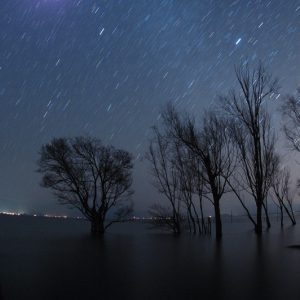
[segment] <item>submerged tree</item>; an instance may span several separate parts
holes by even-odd
[[[177,112],[173,106],[169,106],[165,111],[163,115],[164,123],[167,129],[169,137],[178,143],[184,144],[189,150],[193,152],[198,161],[201,165],[201,179],[210,195],[205,194],[205,197],[213,204],[215,215],[215,221],[216,237],[221,239],[222,233],[222,226],[220,204],[221,197],[227,192],[227,182],[234,169],[234,159],[231,143],[227,133],[227,124],[225,120],[221,118],[213,111],[207,113],[203,119],[203,123],[201,127],[197,128],[193,119],[189,116],[183,117]]]
[[[150,144],[148,152],[146,156],[148,161],[150,162],[152,174],[154,180],[153,184],[157,189],[168,201],[168,205],[167,207],[160,204],[156,204],[151,207],[149,211],[154,220],[154,224],[163,227],[169,228],[176,234],[180,234],[182,229],[181,203],[179,195],[180,191],[178,174],[175,162],[173,157],[172,146],[169,140],[156,128],[153,129],[154,136]]]
[[[290,171],[286,168],[283,169],[278,171],[275,176],[274,180],[272,184],[272,191],[276,200],[276,204],[279,208],[280,209],[281,221],[281,226],[283,226],[283,212],[285,211],[294,226],[296,224],[296,220],[294,215],[293,204],[293,196],[291,195],[290,182]]]
[[[102,235],[108,227],[117,222],[122,222],[126,220],[132,211],[132,203],[130,202],[132,179],[132,157],[128,152],[103,145],[100,140],[87,137],[78,137],[73,139],[61,138],[53,139],[49,144],[42,146],[38,163],[39,168],[38,172],[43,173],[42,186],[52,189],[61,204],[65,204],[78,209],[91,223],[91,233]],[[108,213],[111,214],[108,221]]]
[[[150,162],[154,179],[154,185],[163,196],[169,201],[167,206],[161,203],[157,203],[150,207],[149,213],[153,218],[152,223],[156,226],[170,229],[176,234],[180,234],[187,226],[190,232],[194,233],[204,234],[208,233],[204,218],[203,207],[203,193],[204,187],[201,169],[199,162],[193,151],[183,143],[169,136],[167,127],[159,129],[155,127],[153,131],[154,137],[151,142],[147,156],[149,162]]]
[[[237,186],[233,185],[235,193],[238,196],[250,219],[254,223],[256,234],[262,234],[262,212],[265,211],[267,218],[268,216],[266,201],[269,190],[275,173],[277,169],[279,160],[275,150],[275,136],[271,127],[270,116],[265,107],[264,103],[277,93],[278,87],[277,80],[272,78],[260,63],[252,72],[247,65],[236,68],[236,75],[239,86],[239,91],[233,91],[226,97],[221,97],[221,101],[224,108],[231,123],[231,135],[235,143],[238,150],[238,156],[239,166],[236,173],[235,180]],[[241,196],[241,191],[247,192],[253,199],[256,206],[256,221],[251,216]]]
[[[198,199],[199,204],[200,216],[200,221],[198,221],[199,231],[199,233],[205,233],[203,234],[209,233],[208,230],[207,226],[205,222],[204,209],[203,204],[205,196],[206,191],[205,190],[204,174],[202,168],[201,160],[196,156],[194,154],[193,162],[190,167],[192,168],[193,177],[193,181],[194,193]]]
[[[201,226],[199,215],[196,206],[194,202],[194,193],[197,192],[198,194],[203,192],[196,189],[198,188],[196,180],[198,174],[195,171],[195,162],[194,155],[191,150],[181,144],[177,143],[174,146],[174,165],[176,166],[179,182],[180,198],[184,204],[187,212],[186,217],[188,223],[189,231],[195,234],[198,228],[199,233],[203,233],[203,226]],[[203,209],[201,205],[200,208],[203,217]]]

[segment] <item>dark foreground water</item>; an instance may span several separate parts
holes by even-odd
[[[257,240],[248,222],[237,222],[224,224],[224,237],[222,243],[217,244],[213,238],[186,235],[178,238],[165,234],[149,232],[143,224],[128,224],[118,225],[101,240],[92,239],[89,234],[89,226],[84,220],[64,220],[22,217],[10,217],[0,216],[0,280],[3,299],[214,299],[300,299],[300,250],[286,246],[300,244],[300,225],[293,227],[286,227],[282,232],[276,222],[271,230],[265,233],[261,240]]]

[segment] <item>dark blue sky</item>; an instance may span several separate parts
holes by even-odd
[[[149,128],[158,122],[160,110],[166,102],[173,101],[181,109],[192,111],[197,115],[201,115],[203,108],[208,107],[217,94],[224,93],[234,85],[234,65],[247,58],[253,64],[259,59],[263,60],[271,72],[279,78],[283,94],[295,91],[300,84],[300,1],[242,1],[219,1],[123,0],[90,1],[86,0],[2,0],[0,6],[0,179],[0,210],[11,210],[51,212],[63,212],[49,192],[39,187],[40,175],[35,173],[39,148],[53,137],[89,134],[100,138],[106,143],[129,150],[136,157],[134,182],[136,208],[138,212],[144,210],[157,196],[150,184],[150,180],[147,164],[140,159],[144,155],[149,137]]]

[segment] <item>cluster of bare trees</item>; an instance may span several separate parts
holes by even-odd
[[[171,104],[162,112],[162,127],[153,127],[153,135],[146,158],[150,162],[154,185],[163,196],[161,200],[149,209],[155,224],[179,234],[188,227],[189,232],[204,234],[210,232],[210,220],[204,212],[204,201],[208,201],[213,206],[216,237],[221,239],[222,231],[221,204],[225,194],[230,193],[238,200],[252,224],[257,234],[261,234],[263,230],[263,215],[266,219],[267,227],[271,226],[268,209],[268,198],[272,199],[280,211],[282,226],[284,213],[289,217],[294,226],[296,222],[292,204],[296,193],[291,187],[292,183],[290,172],[283,162],[276,150],[276,137],[272,124],[268,105],[278,94],[278,82],[267,73],[261,63],[253,71],[246,64],[236,68],[237,88],[230,91],[228,95],[219,97],[218,105],[203,114],[198,122],[189,114],[180,112]],[[128,152],[103,145],[99,140],[88,137],[79,137],[72,139],[61,138],[53,140],[41,148],[39,163],[39,170],[43,175],[42,185],[53,190],[61,203],[77,208],[91,223],[91,232],[101,235],[113,223],[126,221],[133,209],[130,201],[132,180],[132,157]],[[286,97],[281,109],[285,121],[284,132],[293,150],[300,153],[300,106],[299,95]]]
[[[263,216],[265,216],[267,227],[271,226],[268,209],[268,196],[272,199],[280,209],[282,225],[284,211],[291,220],[292,224],[296,223],[292,205],[293,199],[290,186],[291,182],[289,172],[283,165],[282,160],[276,150],[276,136],[271,121],[268,105],[278,94],[278,81],[268,74],[261,63],[253,71],[246,64],[236,68],[237,88],[230,91],[228,95],[219,97],[218,105],[202,115],[200,124],[196,123],[192,116],[178,112],[171,104],[165,109],[162,115],[162,127],[153,129],[154,136],[149,148],[148,159],[151,164],[155,185],[168,201],[155,205],[151,210],[152,215],[157,217],[160,221],[158,225],[167,225],[176,233],[180,233],[182,225],[187,221],[192,232],[205,232],[203,205],[202,200],[208,200],[213,205],[216,237],[220,238],[222,234],[221,205],[224,194],[229,192],[237,198],[249,219],[252,223],[257,234],[261,234],[263,229]],[[300,136],[298,131],[300,127],[300,105],[294,97],[288,97],[282,108],[283,113],[289,121],[285,125],[284,132],[296,151],[300,152]],[[253,202],[248,208],[249,200]]]
[[[182,230],[182,224],[186,221],[191,232],[206,233],[209,229],[204,219],[203,204],[203,190],[204,186],[200,163],[194,153],[181,142],[173,139],[166,132],[162,133],[157,128],[153,128],[154,137],[150,144],[149,151],[147,157],[151,164],[152,168],[152,173],[154,177],[154,184],[158,190],[168,201],[168,205],[165,206],[159,203],[153,205],[150,209],[150,213],[154,219],[156,224],[160,226],[164,226],[171,229],[174,233],[179,234]],[[176,113],[170,110],[166,113],[165,118],[170,113]]]
[[[295,191],[291,191],[291,186],[290,173],[289,169],[285,168],[284,168],[280,170],[278,170],[278,172],[274,178],[272,185],[272,192],[273,200],[277,207],[279,208],[280,212],[280,220],[282,228],[283,226],[283,219],[284,213],[285,211],[287,215],[291,221],[294,226],[296,222],[293,209],[293,200],[295,195]]]

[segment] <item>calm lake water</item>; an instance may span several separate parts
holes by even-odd
[[[249,222],[224,223],[224,237],[221,243],[216,243],[213,237],[203,237],[188,235],[177,237],[167,234],[150,232],[145,224],[130,223],[114,226],[102,240],[93,239],[89,234],[89,224],[82,220],[70,220],[0,216],[0,280],[3,299],[214,299],[300,299],[300,250],[286,247],[290,245],[300,244],[300,223],[294,227],[286,226],[282,231],[275,219],[271,230],[264,233],[262,240],[257,240]]]

